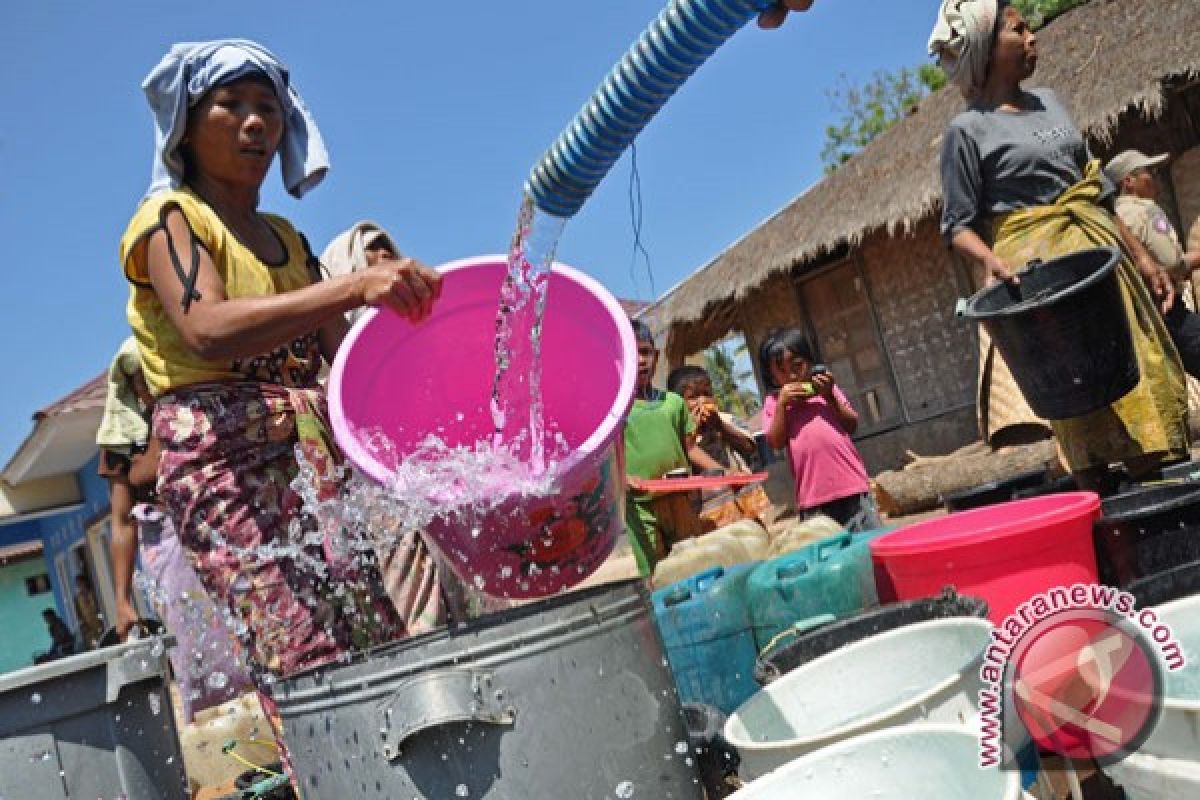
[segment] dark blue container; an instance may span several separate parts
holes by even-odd
[[[726,713],[732,712],[759,689],[753,677],[757,652],[745,591],[747,578],[760,561],[729,567],[715,567],[656,591],[652,597],[656,620],[681,701],[685,703],[701,703],[715,707]]]

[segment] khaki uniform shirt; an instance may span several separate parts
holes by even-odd
[[[1151,256],[1163,266],[1177,284],[1188,278],[1188,271],[1184,259],[1184,252],[1178,237],[1165,212],[1154,201],[1130,195],[1122,195],[1116,199],[1116,213],[1148,250]]]

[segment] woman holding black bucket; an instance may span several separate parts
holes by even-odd
[[[308,507],[336,496],[338,455],[326,424],[325,400],[316,380],[322,359],[330,361],[346,330],[343,313],[363,305],[385,305],[417,322],[427,317],[440,292],[441,276],[412,259],[385,260],[369,268],[322,282],[305,239],[284,219],[258,211],[259,190],[277,153],[286,190],[298,198],[318,184],[329,166],[320,134],[281,62],[263,47],[243,39],[175,45],[142,85],[157,121],[152,185],[121,239],[121,261],[131,291],[127,308],[147,386],[155,398],[152,428],[163,449],[158,468],[158,496],[206,589],[228,607],[260,682],[316,666],[406,633],[381,586],[376,565],[338,554],[342,544],[317,528]]]
[[[1173,292],[1167,276],[1111,211],[1114,188],[1106,179],[1064,106],[1050,89],[1025,90],[1020,84],[1032,75],[1037,61],[1036,38],[1019,12],[1003,0],[944,0],[928,47],[970,105],[951,122],[943,141],[941,163],[943,194],[942,232],[954,248],[983,268],[987,282],[1020,279],[1014,270],[1034,259],[1044,260],[1091,247],[1114,246],[1124,250],[1117,273],[1141,374],[1139,385],[1118,401],[1089,415],[1050,422],[1066,465],[1082,487],[1108,489],[1108,465],[1121,461],[1134,477],[1150,471],[1162,461],[1188,455],[1187,400],[1183,368],[1158,309],[1170,307]],[[996,445],[1028,425],[1044,425],[1029,408],[1000,355],[981,328],[980,426],[986,440]]]

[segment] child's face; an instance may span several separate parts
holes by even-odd
[[[713,400],[714,394],[711,379],[707,378],[696,378],[680,387],[682,397],[690,405],[708,400]]]
[[[789,351],[785,351],[782,356],[776,359],[772,364],[772,376],[777,386],[783,386],[790,383],[809,380],[812,364],[805,359]]]
[[[642,390],[651,384],[655,370],[659,353],[652,342],[638,341],[638,387]]]

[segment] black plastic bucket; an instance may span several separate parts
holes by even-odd
[[[1023,499],[1044,496],[1051,494],[1078,491],[1078,485],[1073,477],[1069,475],[1065,475],[1032,488],[1019,489],[1014,494],[1014,499]]]
[[[1161,467],[1157,474],[1164,480],[1187,481],[1200,481],[1200,462],[1192,460],[1180,462]]]
[[[1200,593],[1200,561],[1195,561],[1161,572],[1149,575],[1134,582],[1127,587],[1127,591],[1135,597],[1138,608],[1157,606],[1179,599]]]
[[[954,512],[1010,501],[1016,498],[1018,492],[1042,487],[1046,482],[1046,472],[1044,468],[1021,473],[1006,479],[982,484],[980,486],[945,495],[942,499],[947,511]]]
[[[1141,578],[1187,563],[1200,560],[1200,484],[1188,482],[1141,487],[1102,501],[1103,516],[1094,523],[1094,538],[1100,579],[1107,584],[1124,587]]]
[[[969,299],[964,315],[983,324],[1008,365],[1027,402],[1037,415],[1052,420],[1081,416],[1109,405],[1135,388],[1140,376],[1116,271],[1120,254],[1116,248],[1093,248],[1032,265],[1020,273],[1020,284],[1002,282],[986,288]]]
[[[891,604],[866,611],[805,632],[786,644],[761,654],[755,668],[754,678],[760,685],[764,685],[805,664],[842,647],[886,631],[930,620],[968,616],[984,619],[988,612],[988,605],[983,599],[970,596],[961,596],[948,586],[940,596]]]

